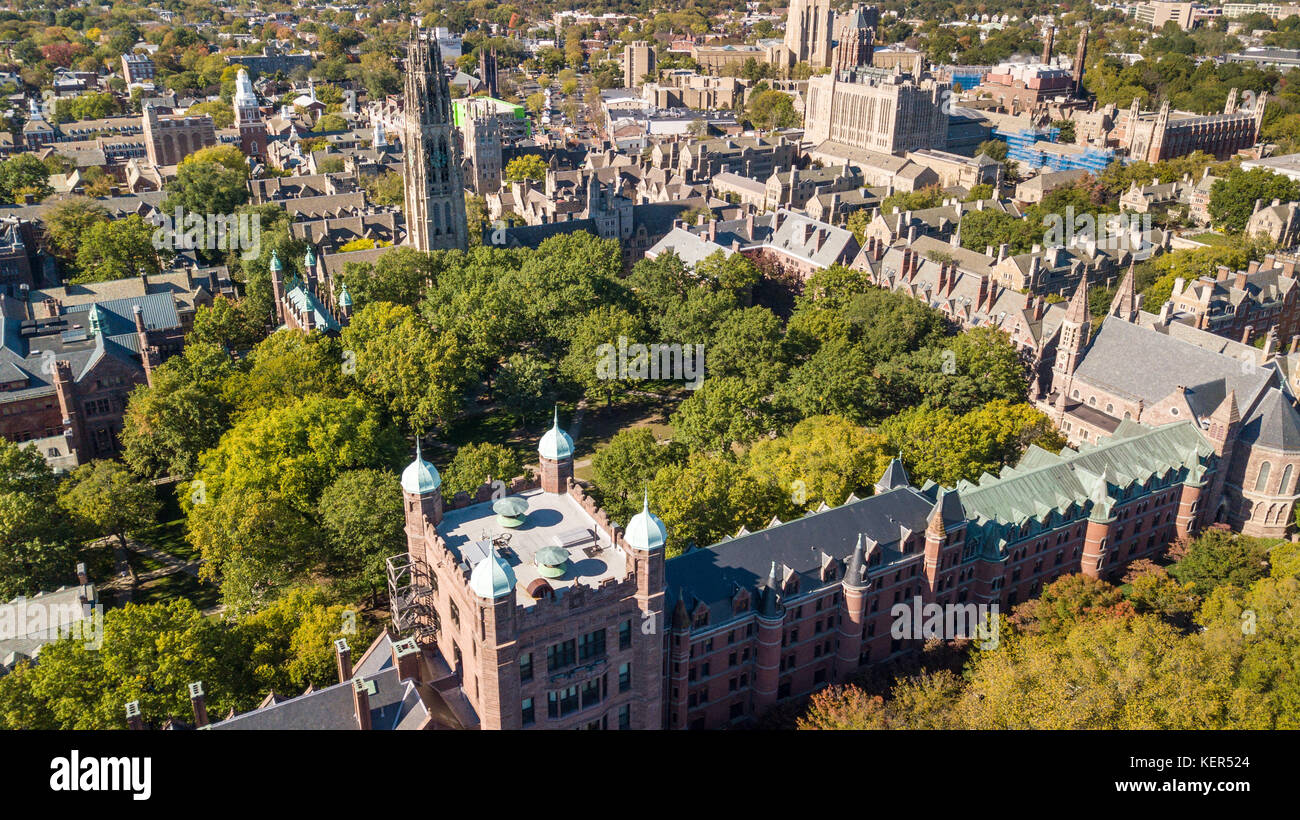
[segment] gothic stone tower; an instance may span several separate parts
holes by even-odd
[[[449,91],[436,38],[432,33],[422,35],[417,27],[408,43],[404,100],[405,110],[405,129],[403,141],[405,156],[405,215],[411,245],[418,250],[467,249],[467,229],[461,168],[453,128]]]
[[[468,174],[472,189],[479,194],[496,193],[502,186],[502,135],[496,110],[492,104],[479,100],[471,100],[465,105],[462,129],[466,159],[464,166]]]

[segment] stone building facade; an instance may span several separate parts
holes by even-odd
[[[407,50],[404,104],[405,114],[402,142],[404,151],[405,214],[410,245],[418,250],[466,249],[468,241],[461,165],[451,110],[449,89],[436,36],[414,29]]]
[[[1282,537],[1287,531],[1297,493],[1296,471],[1300,468],[1300,414],[1286,379],[1273,352],[1234,342],[1191,326],[1171,321],[1167,311],[1156,317],[1139,309],[1131,272],[1123,278],[1111,308],[1095,335],[1090,332],[1086,281],[1074,294],[1063,320],[1048,391],[1037,402],[1072,443],[1084,446],[1106,441],[1130,420],[1154,427],[1191,422],[1211,439],[1222,464],[1215,483],[1205,492],[1206,522],[1225,523],[1251,536]]]
[[[188,116],[184,115],[159,115],[152,105],[146,105],[143,118],[146,153],[150,163],[160,166],[178,165],[184,158],[197,151],[217,144],[216,134],[212,118],[207,115]]]
[[[511,483],[511,495],[494,502],[490,484],[467,506],[445,511],[437,469],[418,455],[402,476],[405,513],[412,630],[423,647],[445,663],[447,686],[455,685],[472,708],[481,729],[549,728],[656,729],[662,725],[662,635],[664,588],[664,526],[646,509],[620,530],[573,480],[573,444],[557,420],[539,444],[540,484],[521,479]]]
[[[926,75],[912,75],[867,68],[820,75],[809,80],[805,116],[805,140],[815,146],[828,140],[848,146],[891,154],[930,148],[943,149],[946,145],[948,121],[945,104],[951,95],[951,83]]]

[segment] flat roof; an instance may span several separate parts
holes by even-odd
[[[528,507],[523,524],[510,529],[499,523],[490,501],[446,512],[437,529],[450,551],[472,568],[487,555],[487,551],[494,539],[509,538],[499,550],[516,576],[516,602],[522,606],[533,606],[536,600],[527,592],[528,584],[542,577],[534,562],[537,552],[545,547],[556,546],[566,550],[570,556],[564,574],[557,578],[544,577],[557,596],[578,583],[594,588],[609,579],[622,580],[629,572],[628,559],[572,496],[534,489],[510,496],[526,500]]]

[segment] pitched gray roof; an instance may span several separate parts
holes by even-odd
[[[900,528],[921,533],[935,504],[935,489],[927,493],[911,487],[903,487],[824,510],[756,532],[727,539],[707,548],[692,550],[666,562],[667,609],[672,607],[680,588],[688,597],[688,608],[701,600],[715,612],[730,612],[730,601],[741,588],[753,591],[764,582],[774,561],[805,577],[800,590],[809,590],[823,585],[820,574],[822,552],[844,562],[850,557],[860,533],[876,543],[884,566],[901,557],[899,550]],[[944,507],[946,524],[956,526],[965,521],[956,492],[949,492]]]
[[[1241,434],[1243,440],[1262,447],[1291,452],[1300,451],[1300,415],[1280,389],[1271,387],[1243,423]]]
[[[1225,398],[1229,390],[1235,391],[1240,407],[1251,407],[1263,390],[1276,379],[1276,371],[1271,367],[1260,367],[1217,353],[1122,319],[1110,318],[1104,322],[1094,338],[1075,374],[1077,380],[1109,389],[1119,394],[1151,404],[1167,397],[1180,386],[1186,388],[1189,406],[1201,418],[1209,416]]]

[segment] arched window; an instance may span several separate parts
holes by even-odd
[[[1293,471],[1293,464],[1288,464],[1285,468],[1278,491],[1279,494],[1289,494],[1291,491],[1290,487]]]
[[[1096,406],[1096,397],[1094,396],[1090,396],[1088,400],[1089,407],[1090,406]]]
[[[1255,492],[1264,492],[1270,474],[1271,466],[1269,462],[1265,461],[1261,466],[1255,485]]]

